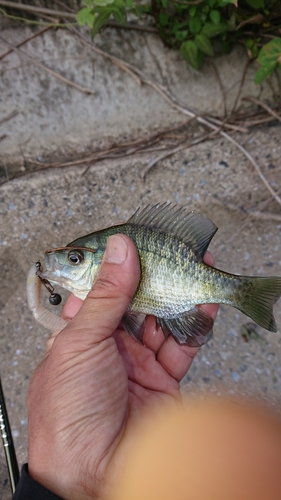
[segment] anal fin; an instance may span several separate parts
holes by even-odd
[[[145,327],[145,320],[146,314],[140,313],[136,313],[131,311],[127,311],[123,316],[121,321],[123,326],[127,333],[137,340],[138,342],[142,343],[143,336]]]
[[[198,347],[208,342],[212,335],[213,319],[201,309],[196,307],[184,313],[183,313],[175,318],[166,319],[158,318],[158,321],[166,338],[170,333],[179,345],[187,345],[191,347]]]

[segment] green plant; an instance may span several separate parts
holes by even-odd
[[[153,0],[149,1],[133,0],[83,0],[84,7],[77,13],[77,20],[81,25],[87,24],[91,27],[93,37],[112,17],[122,25],[127,23],[128,14],[132,14],[139,18],[146,16],[153,16],[156,29],[165,45],[180,51],[181,55],[191,66],[198,69],[206,56],[213,56],[218,49],[229,53],[235,44],[242,43],[245,47],[250,58],[256,59],[261,66],[256,74],[255,82],[260,83],[277,68],[281,69],[281,0],[195,0],[191,1],[179,0]]]
[[[271,75],[276,68],[281,69],[281,38],[275,38],[263,46],[258,55],[257,60],[261,66],[256,73],[255,78],[255,83],[259,84],[266,78]]]
[[[142,10],[136,1],[132,0],[83,0],[83,4],[87,6],[83,8],[77,13],[77,20],[80,25],[88,24],[91,28],[92,36],[93,38],[99,30],[106,24],[110,17],[113,17],[119,24],[127,24],[127,16],[128,12],[139,17],[142,15]]]

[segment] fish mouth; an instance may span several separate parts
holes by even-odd
[[[58,260],[55,251],[47,251],[44,256],[45,265],[46,269],[42,271],[40,269],[37,273],[40,279],[48,280],[53,281],[53,280],[57,282],[64,277],[61,274],[62,271],[64,266]]]
[[[65,252],[73,250],[88,251],[86,252],[96,253],[96,250],[88,248],[75,246],[67,246],[63,247],[54,248],[45,251],[44,257],[46,269],[45,271],[38,271],[37,275],[41,278],[55,281],[57,284],[61,280],[65,280],[66,276],[64,275],[63,271],[65,264],[59,262],[58,256],[58,252],[66,251]]]
[[[93,278],[92,274],[87,272],[87,266],[80,268],[80,266],[74,267],[67,262],[67,255],[69,251],[77,250],[90,252],[92,253],[96,253],[96,249],[89,249],[84,247],[72,246],[65,247],[55,248],[46,251],[44,255],[44,263],[45,271],[41,268],[37,271],[37,275],[46,287],[46,284],[50,286],[57,285],[68,290],[78,297],[84,300],[92,286]],[[61,256],[62,252],[65,256]]]

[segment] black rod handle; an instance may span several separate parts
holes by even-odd
[[[6,407],[4,395],[0,376],[0,427],[3,445],[5,454],[10,481],[12,493],[14,493],[20,477],[19,472],[18,464],[16,456],[14,444],[7,412]]]

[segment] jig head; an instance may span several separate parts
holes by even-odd
[[[51,284],[46,278],[42,278],[39,274],[43,271],[42,269],[41,262],[39,261],[35,263],[36,269],[36,276],[38,276],[42,284],[43,284],[50,294],[49,299],[50,304],[53,305],[59,305],[61,302],[62,298],[60,294],[54,292],[54,288]]]

